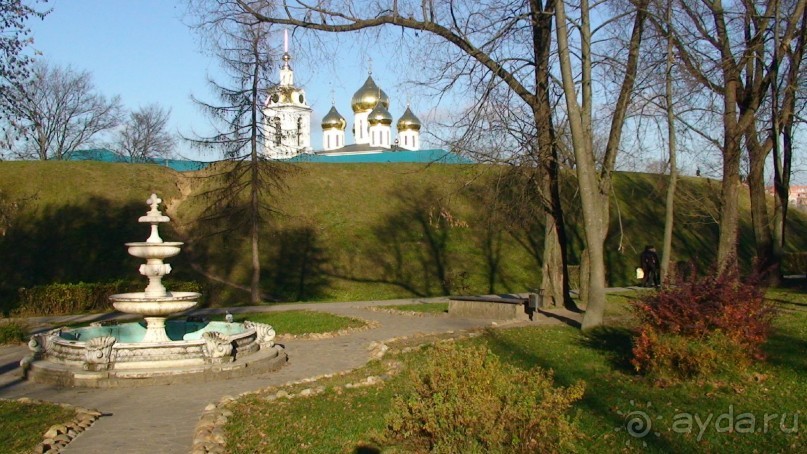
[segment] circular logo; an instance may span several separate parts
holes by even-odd
[[[621,426],[616,428],[615,431],[620,431],[625,430],[630,437],[636,439],[641,440],[644,447],[648,447],[644,438],[650,434],[653,429],[653,420],[646,411],[635,409],[627,413],[617,410],[617,414],[623,417],[624,422]],[[645,409],[649,410],[653,403],[647,402]],[[629,438],[625,443],[626,447],[632,443]],[[635,401],[631,400],[629,405],[636,407]],[[656,437],[660,436],[660,432],[652,432]],[[661,419],[660,415],[655,419]]]

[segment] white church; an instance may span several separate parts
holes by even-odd
[[[361,88],[353,95],[351,105],[353,113],[353,144],[347,144],[345,134],[347,122],[334,105],[322,119],[323,141],[321,150],[314,151],[311,142],[311,108],[307,103],[304,89],[294,86],[294,75],[290,63],[291,57],[288,52],[287,37],[284,44],[283,62],[280,72],[280,83],[270,89],[264,107],[265,154],[269,159],[289,159],[302,154],[313,154],[325,156],[350,155],[398,150],[420,151],[420,135],[421,123],[408,106],[396,125],[397,135],[393,138],[392,129],[393,117],[389,112],[390,100],[386,93],[378,87],[370,74]]]

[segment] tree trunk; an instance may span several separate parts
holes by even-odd
[[[709,4],[715,25],[716,37],[721,53],[721,70],[724,84],[723,109],[723,146],[721,151],[723,160],[721,191],[721,201],[717,258],[718,271],[722,273],[737,268],[737,253],[740,183],[740,140],[745,132],[738,117],[738,98],[741,86],[739,69],[733,55],[721,1]],[[747,126],[752,117],[746,116],[742,124]]]
[[[774,209],[772,234],[773,248],[772,247],[773,260],[779,265],[778,269],[780,280],[782,271],[781,264],[784,258],[785,230],[788,209],[792,154],[792,120],[791,123],[785,123],[782,133],[783,139],[782,162],[779,161],[779,156],[774,157],[774,165],[776,168],[774,182]]]
[[[555,218],[551,213],[547,212],[545,218],[546,222],[545,227],[541,291],[542,289],[542,307],[557,307],[558,303],[564,301],[564,292],[563,263],[557,231]]]
[[[807,8],[803,8],[796,49],[787,54],[790,60],[781,110],[774,117],[774,196],[775,200],[773,222],[773,251],[774,261],[781,265],[784,257],[784,250],[791,172],[793,145],[793,128],[796,94],[800,85],[801,64],[807,43]],[[779,122],[781,122],[782,144],[781,154],[778,145],[778,138]],[[778,85],[774,84],[771,89],[774,94],[778,94]],[[775,17],[779,18],[778,2]],[[778,29],[775,29],[775,36],[778,37]],[[779,270],[781,278],[781,266]]]
[[[565,228],[560,197],[560,177],[556,139],[553,121],[553,112],[549,94],[550,54],[552,39],[552,14],[554,10],[552,0],[548,0],[543,4],[537,0],[530,0],[530,9],[534,19],[533,34],[533,48],[535,53],[536,69],[535,73],[536,85],[536,98],[533,107],[533,112],[537,133],[539,164],[541,168],[541,193],[549,203],[544,203],[546,212],[545,219],[545,232],[542,275],[543,305],[557,306],[561,301],[565,308],[574,305],[569,295],[568,266]]]
[[[558,160],[558,151],[557,147],[553,146],[552,151],[552,163],[550,167],[550,192],[553,214],[552,218],[554,223],[560,262],[560,277],[562,281],[559,286],[561,291],[562,304],[567,309],[577,311],[579,310],[570,296],[570,289],[568,267],[568,258],[567,237],[565,227],[565,223],[560,193],[560,176]],[[556,297],[557,299],[557,289],[555,289]]]
[[[750,163],[748,179],[753,231],[755,240],[756,256],[755,270],[766,283],[774,285],[778,283],[779,270],[774,270],[775,264],[773,258],[773,241],[770,221],[767,210],[767,195],[765,189],[764,175],[765,163],[768,153],[763,149],[763,145],[756,140],[755,131],[746,135],[746,142]]]
[[[723,167],[723,179],[721,183],[721,204],[717,262],[721,272],[737,266],[738,215],[738,204],[739,190],[741,183],[739,176],[739,153],[733,153],[738,156],[725,156]]]
[[[605,274],[602,235],[602,206],[609,201],[600,194],[597,182],[597,170],[594,160],[590,120],[586,113],[590,107],[591,99],[585,96],[590,88],[590,73],[584,70],[583,95],[583,108],[578,103],[574,80],[572,73],[564,2],[561,0],[555,2],[557,39],[564,95],[568,112],[570,128],[576,163],[576,170],[582,205],[584,229],[590,269],[587,292],[588,302],[582,324],[583,330],[601,325],[605,304],[604,279]],[[584,42],[589,42],[590,34],[581,38]],[[581,269],[581,288],[583,280],[583,274]],[[589,30],[584,27],[583,36]],[[587,9],[582,15],[588,14]]]
[[[674,59],[672,36],[668,36],[666,61],[665,84],[666,115],[668,134],[668,147],[670,172],[665,205],[665,219],[661,261],[660,266],[660,277],[663,284],[667,283],[671,278],[669,269],[673,254],[672,249],[672,236],[674,225],[674,216],[675,194],[678,176],[677,161],[677,139],[673,103],[672,74]],[[667,22],[672,24],[672,2],[668,2],[667,7]]]
[[[722,272],[737,267],[737,252],[738,230],[739,208],[738,204],[741,182],[739,174],[740,156],[739,148],[734,131],[726,131],[726,138],[723,153],[723,178],[721,184],[721,204],[719,226],[718,252],[717,257],[718,269]]]
[[[579,283],[578,296],[582,305],[587,307],[589,302],[590,272],[590,261],[588,253],[588,249],[584,249],[581,254],[580,258],[579,275]]]
[[[255,36],[252,43],[252,50],[255,63],[252,69],[251,116],[250,158],[251,162],[250,218],[252,266],[252,273],[250,289],[251,304],[261,304],[260,270],[261,271],[259,246],[260,242],[260,203],[259,199],[260,193],[260,158],[258,154],[259,123],[260,93],[259,87],[260,77],[260,63],[261,58],[258,37]]]

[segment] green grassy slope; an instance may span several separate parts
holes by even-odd
[[[0,206],[11,212],[10,225],[0,225],[6,232],[0,238],[0,303],[6,309],[18,288],[54,282],[89,282],[137,278],[138,260],[126,254],[125,242],[146,240],[149,228],[136,222],[148,209],[144,202],[153,190],[165,198],[176,198],[180,195],[176,186],[178,175],[169,169],[156,166],[113,164],[89,162],[55,162],[0,162]]]
[[[271,202],[281,212],[267,220],[261,236],[263,289],[274,300],[353,300],[464,293],[523,291],[540,283],[539,261],[543,231],[539,216],[515,215],[502,208],[508,196],[493,196],[490,187],[511,188],[518,185],[505,169],[486,166],[393,164],[303,164],[288,180],[288,187]],[[29,162],[0,162],[0,194],[8,200],[20,200],[20,206],[0,242],[0,287],[9,298],[16,288],[50,282],[100,281],[120,278],[137,279],[138,261],[125,253],[124,242],[145,240],[148,230],[135,221],[148,209],[143,202],[153,190],[178,208],[176,221],[164,231],[163,237],[187,242],[182,254],[170,261],[174,267],[172,278],[203,280],[212,290],[211,304],[241,304],[249,301],[244,292],[234,287],[248,285],[250,258],[246,232],[237,232],[225,237],[206,237],[207,227],[195,221],[207,202],[199,195],[216,183],[202,173],[181,175],[159,166],[93,163]],[[654,175],[632,173],[616,175],[607,258],[610,285],[629,284],[641,249],[648,243],[660,246],[663,231],[664,179]],[[718,182],[700,178],[684,178],[679,186],[674,249],[678,260],[694,259],[703,267],[713,260],[717,239]],[[563,191],[567,209],[571,263],[576,264],[582,248],[582,224],[574,185],[568,182]],[[740,246],[742,261],[749,263],[754,252],[747,202],[744,194]],[[804,229],[805,219],[795,213],[791,218],[790,250],[806,250],[807,243],[796,233]],[[191,187],[191,195],[182,198],[178,186]]]

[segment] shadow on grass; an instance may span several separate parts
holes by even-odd
[[[261,285],[264,292],[262,299],[275,302],[316,300],[324,296],[330,284],[330,275],[325,271],[331,260],[316,227],[310,224],[282,227],[268,226],[262,234],[263,240],[260,247]],[[211,231],[215,232],[218,225],[210,221],[197,223],[187,236],[194,238],[204,238],[204,241],[196,241],[189,245],[187,254],[193,262],[192,268],[213,281],[211,300],[215,300],[221,305],[235,305],[248,299],[250,288],[244,283],[249,281],[251,270],[251,256],[250,243],[237,236],[233,239],[223,235],[210,235]]]
[[[355,454],[379,454],[383,451],[377,447],[369,445],[364,444],[356,447],[353,452]]]
[[[807,341],[784,333],[775,333],[769,337],[768,342],[764,345],[764,349],[768,356],[767,362],[773,366],[790,369],[799,374],[807,373],[807,358],[803,355],[807,348]]]
[[[539,308],[535,311],[549,318],[556,319],[573,328],[577,329],[581,328],[581,322],[572,318],[550,311],[543,310]],[[583,310],[578,313],[584,312]]]
[[[612,354],[621,359],[629,344],[629,331],[622,328],[607,328],[598,330],[593,336],[584,337],[578,332],[567,339],[571,346],[567,352],[573,356],[552,357],[551,353],[534,350],[534,346],[511,339],[505,334],[492,330],[486,331],[485,339],[489,347],[505,361],[523,368],[539,367],[553,370],[556,384],[560,386],[569,386],[581,380],[586,382],[586,390],[582,399],[574,405],[575,409],[585,415],[584,422],[578,418],[578,425],[591,424],[590,418],[600,419],[594,426],[612,428],[603,434],[592,433],[590,428],[579,427],[585,433],[584,438],[610,437],[613,432],[624,432],[630,421],[627,416],[614,409],[620,396],[638,402],[650,402],[657,397],[653,391],[637,385],[635,381],[621,373],[620,368],[609,364],[609,360],[602,364],[599,352],[606,351],[606,358]],[[639,440],[633,439],[629,440],[645,446],[648,452],[665,452],[690,451],[691,447],[678,441],[675,445],[665,436],[648,436]]]
[[[800,310],[800,308],[807,308],[807,302],[798,302],[781,299],[775,298],[765,298],[768,300],[776,303],[786,308],[794,310]],[[791,308],[787,306],[796,306]]]
[[[625,373],[633,373],[634,369],[630,362],[632,357],[633,339],[634,331],[621,327],[601,326],[584,333],[580,341],[581,345],[604,353],[610,363],[615,369]]]

